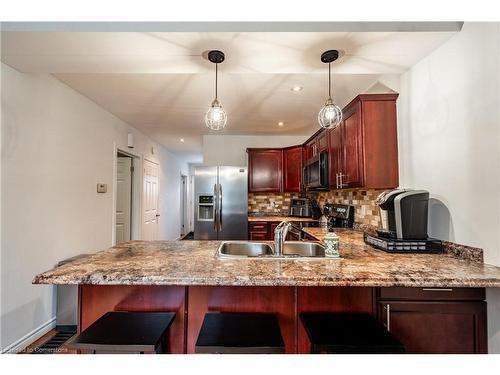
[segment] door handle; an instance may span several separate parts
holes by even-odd
[[[338,190],[339,186],[339,173],[337,173],[336,176],[336,187]]]
[[[222,186],[223,185],[219,184],[219,208],[218,206],[219,214],[219,231],[222,231],[222,203],[223,199],[222,192]]]
[[[217,184],[214,184],[213,193],[213,220],[214,230],[217,231],[217,218],[218,214],[217,207]]]
[[[386,311],[386,327],[389,332],[390,332],[390,327],[391,323],[390,316],[390,304],[386,304],[384,308]]]

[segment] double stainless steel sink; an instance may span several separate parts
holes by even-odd
[[[217,256],[221,258],[227,258],[244,259],[248,258],[271,259],[298,259],[302,258],[306,259],[315,258],[325,258],[325,249],[320,243],[314,242],[290,241],[285,241],[283,244],[283,250],[281,255],[276,255],[272,244],[255,242],[233,241],[229,241],[227,242],[222,242],[217,251]]]

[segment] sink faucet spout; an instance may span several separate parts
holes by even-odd
[[[283,252],[283,244],[284,242],[291,224],[290,222],[282,221],[276,228],[274,234],[274,246],[275,256],[282,256]]]

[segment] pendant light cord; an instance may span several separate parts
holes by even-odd
[[[329,63],[328,67],[329,65],[329,99],[331,99],[331,63]]]
[[[217,90],[218,74],[218,63],[216,63],[215,66],[216,67],[215,72],[216,73],[215,76],[215,100],[219,99],[217,97]]]

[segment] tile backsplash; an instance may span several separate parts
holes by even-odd
[[[383,190],[335,190],[333,191],[317,193],[316,198],[321,207],[326,203],[336,203],[353,205],[355,208],[355,213],[354,217],[355,223],[360,224],[377,227],[379,227],[380,222],[379,209],[375,202],[377,197]]]
[[[336,190],[327,192],[309,193],[308,196],[317,200],[321,207],[326,203],[334,203],[349,204],[355,206],[355,223],[360,224],[378,227],[380,222],[379,212],[378,207],[375,203],[375,199],[384,190]],[[249,213],[273,214],[289,214],[291,199],[300,197],[300,193],[248,193],[248,209]]]
[[[272,214],[270,213],[288,215],[290,209],[291,199],[300,197],[300,193],[248,193],[248,212],[251,213]]]

